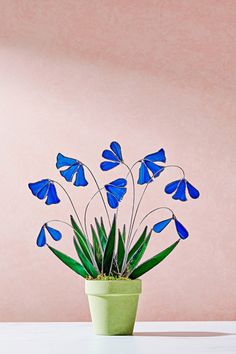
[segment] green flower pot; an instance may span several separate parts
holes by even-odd
[[[85,280],[85,291],[88,296],[90,310],[95,334],[100,335],[132,335],[136,316],[139,297],[141,290],[141,280],[137,279],[133,280]]]

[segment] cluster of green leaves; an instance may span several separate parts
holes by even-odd
[[[134,279],[138,278],[150,270],[157,265],[169,255],[178,244],[179,240],[175,242],[167,248],[139,265],[149,242],[151,236],[152,230],[148,231],[147,225],[128,253],[127,250],[126,230],[124,226],[122,231],[117,228],[115,215],[109,233],[107,233],[102,219],[99,221],[95,218],[95,226],[91,225],[91,229],[92,241],[82,232],[72,216],[70,221],[74,231],[74,245],[79,261],[76,260],[48,245],[48,247],[61,261],[78,274],[87,279],[107,279],[107,277],[111,279],[124,278]]]

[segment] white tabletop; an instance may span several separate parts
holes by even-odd
[[[90,323],[0,323],[0,354],[7,354],[72,354],[76,353],[87,354],[91,354],[95,353],[102,354],[150,354],[158,353],[162,354],[177,353],[195,354],[210,353],[218,353],[222,354],[229,353],[236,353],[236,322],[142,322],[136,323],[134,336],[114,336],[110,337],[102,336],[95,336],[92,331],[92,327]]]

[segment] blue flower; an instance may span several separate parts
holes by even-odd
[[[121,201],[127,190],[126,185],[127,185],[127,181],[123,178],[120,178],[113,181],[106,185],[105,184],[105,188],[107,192],[107,197],[109,206],[114,209],[118,207],[120,201]]]
[[[46,198],[47,196],[46,203],[47,205],[56,204],[60,202],[60,200],[57,195],[56,189],[53,182],[51,180],[47,179],[43,179],[43,180],[33,183],[29,183],[28,186],[30,189],[33,195],[42,200]]]
[[[118,142],[112,142],[110,145],[111,150],[104,150],[102,154],[102,157],[110,161],[105,161],[100,164],[100,168],[104,171],[107,171],[117,166],[121,163],[123,162],[121,148]]]
[[[165,187],[165,191],[167,194],[171,194],[174,193],[172,197],[172,198],[176,200],[185,201],[187,200],[186,195],[186,187],[191,198],[196,199],[200,196],[200,194],[198,190],[193,186],[185,179],[180,179],[182,180],[177,180],[170,183]]]
[[[166,162],[166,160],[165,153],[163,149],[160,149],[160,150],[154,153],[148,155],[144,157],[145,158],[141,161],[141,165],[139,171],[139,177],[137,183],[141,185],[151,182],[154,178],[158,177],[160,174],[164,169],[165,168],[154,163],[155,162]],[[151,177],[149,171],[150,171],[152,175]]]
[[[36,243],[38,247],[42,247],[46,244],[46,240],[45,229],[46,227],[46,229],[51,236],[55,241],[59,241],[61,239],[62,235],[59,231],[51,227],[50,227],[46,224],[44,224],[41,229],[37,238],[37,239]]]
[[[187,229],[177,220],[175,216],[172,216],[174,217],[162,221],[155,224],[153,227],[154,232],[159,233],[164,230],[167,225],[173,220],[174,220],[176,229],[178,234],[181,239],[186,239],[188,236],[189,235]]]
[[[70,167],[62,171],[60,171],[60,174],[67,180],[65,181],[71,182],[74,176],[75,176],[74,186],[84,186],[88,185],[88,183],[85,177],[84,172],[84,167],[82,163],[76,159],[67,157],[59,153],[57,156],[57,161],[56,166],[58,169],[62,167],[68,166]]]

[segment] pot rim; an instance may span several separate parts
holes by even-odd
[[[137,295],[141,293],[142,291],[142,283],[141,279],[135,279],[131,281],[123,280],[116,281],[114,280],[86,280],[85,283],[85,293],[88,295],[133,295]]]

